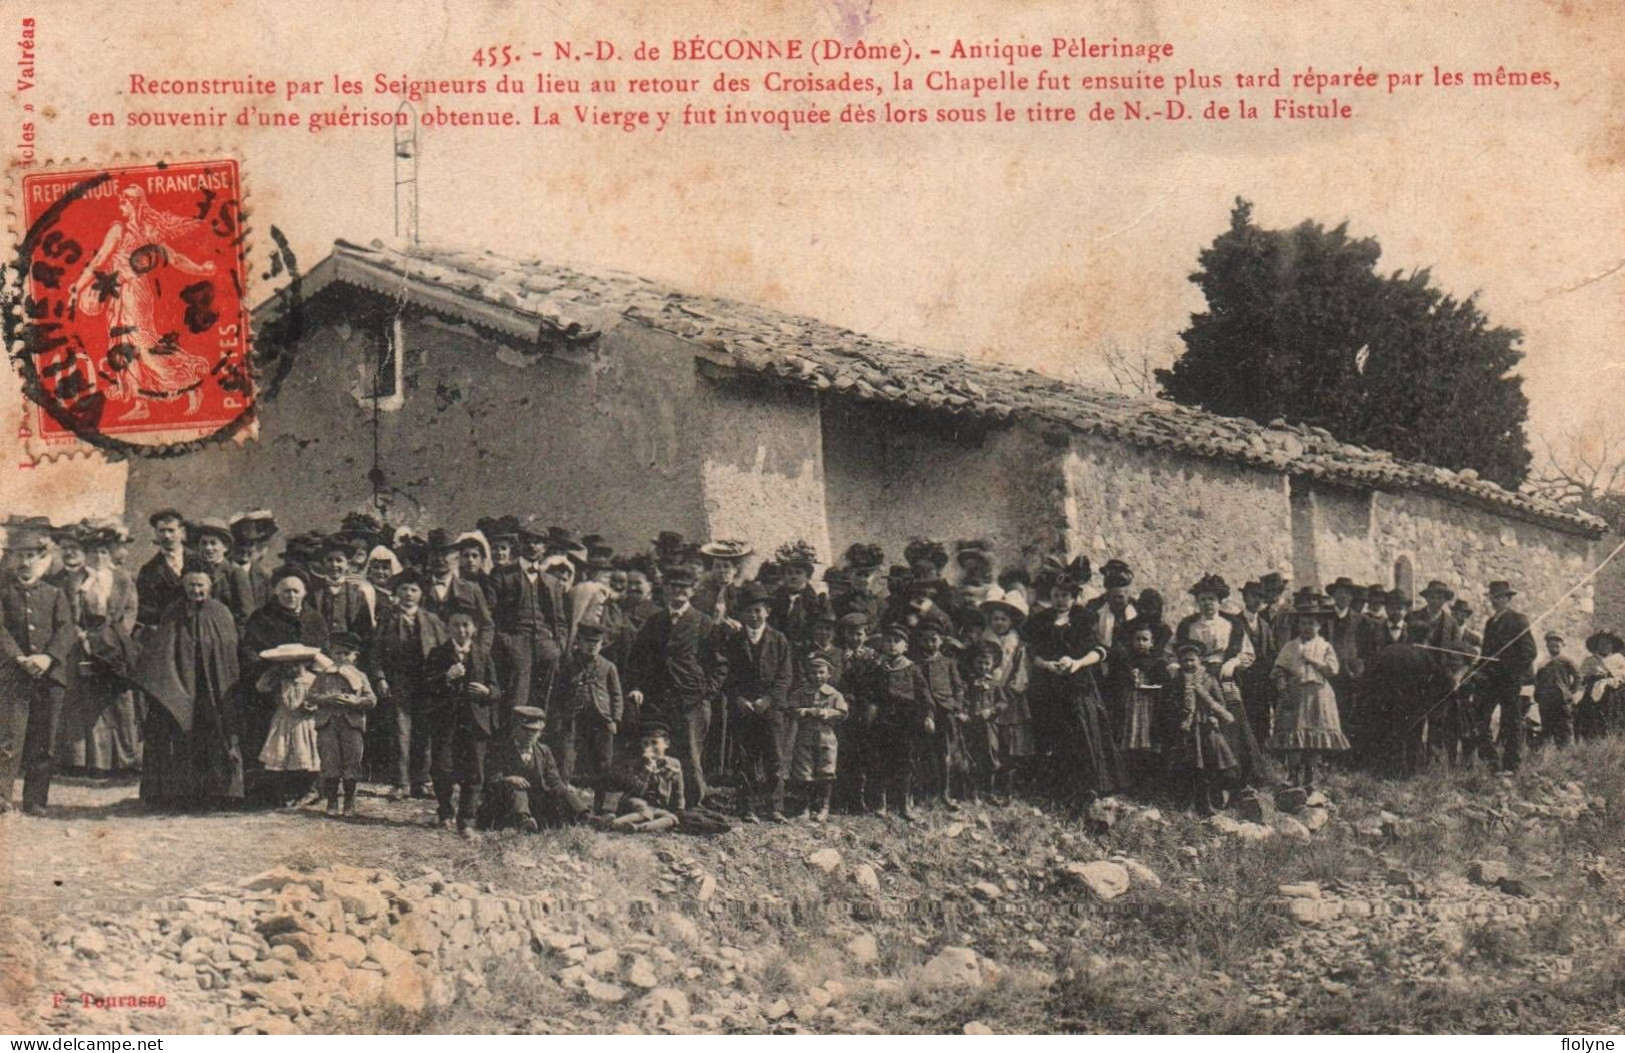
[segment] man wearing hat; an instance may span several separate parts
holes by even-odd
[[[626,681],[633,689],[627,698],[649,715],[675,729],[677,758],[682,761],[688,786],[688,799],[703,805],[709,790],[704,772],[704,749],[710,722],[710,702],[717,687],[718,645],[714,620],[691,605],[698,578],[686,568],[678,566],[669,571],[662,592],[665,608],[649,618],[640,630],[633,644]]]
[[[180,579],[186,571],[201,568],[201,561],[186,550],[187,533],[185,517],[172,507],[155,512],[149,517],[158,551],[138,572],[136,579],[138,598],[138,626],[143,630],[149,631],[156,628],[165,609],[185,595]]]
[[[198,558],[211,579],[211,596],[226,606],[231,612],[239,628],[253,612],[253,589],[246,569],[228,559],[234,540],[229,525],[220,517],[205,517],[190,525],[189,532],[192,537]]]
[[[247,606],[251,614],[271,600],[270,574],[273,568],[269,562],[268,543],[279,530],[272,512],[261,509],[236,514],[227,523],[233,539],[232,562],[244,570],[249,584]]]
[[[509,727],[488,763],[479,824],[484,829],[500,829],[511,826],[524,833],[535,833],[543,824],[551,827],[576,824],[587,815],[587,808],[580,803],[564,780],[550,750],[541,740],[547,722],[544,710],[529,706],[516,706],[511,710]]]
[[[1481,756],[1486,760],[1494,762],[1494,750],[1489,737],[1491,714],[1499,708],[1500,714],[1501,771],[1514,772],[1521,764],[1524,742],[1524,705],[1520,689],[1530,678],[1537,651],[1528,618],[1511,607],[1516,593],[1508,581],[1498,580],[1490,583],[1488,591],[1492,612],[1485,625],[1482,651],[1485,661],[1480,675],[1479,708],[1477,719]]]
[[[448,632],[441,618],[421,605],[429,581],[420,572],[408,569],[395,580],[395,604],[386,609],[369,656],[380,708],[377,733],[370,737],[374,747],[367,750],[375,774],[386,770],[391,784],[390,799],[399,801],[409,792],[418,797],[431,797],[427,726],[415,737],[414,728],[427,701],[426,662],[431,651],[448,641]]]
[[[1276,630],[1266,615],[1267,591],[1260,581],[1248,581],[1241,587],[1243,610],[1235,617],[1255,655],[1253,665],[1237,671],[1236,680],[1245,702],[1247,716],[1257,742],[1262,743],[1268,740],[1274,708],[1274,693],[1272,679],[1273,664],[1279,649],[1279,638]]]
[[[1399,640],[1377,649],[1371,658],[1364,690],[1365,709],[1361,723],[1364,740],[1354,744],[1384,772],[1403,775],[1420,771],[1426,759],[1423,752],[1424,716],[1451,689],[1448,674],[1438,656],[1418,646],[1426,639],[1430,627],[1420,617],[1406,621],[1402,615],[1398,621],[1402,631]]]
[[[492,581],[495,654],[502,671],[504,694],[516,706],[534,705],[546,710],[555,674],[569,630],[569,618],[564,589],[558,578],[546,572],[542,565],[547,553],[546,537],[522,528],[520,533],[521,555],[517,562],[494,572]]]
[[[423,599],[423,606],[449,624],[450,616],[458,611],[467,611],[473,616],[481,643],[488,647],[494,645],[493,616],[484,591],[475,583],[464,581],[458,576],[455,561],[460,546],[447,530],[436,528],[428,533],[428,578]]]
[[[1421,594],[1426,606],[1416,614],[1417,619],[1428,625],[1429,631],[1424,642],[1427,646],[1438,649],[1436,655],[1447,672],[1454,678],[1458,678],[1468,662],[1465,655],[1445,652],[1466,652],[1461,626],[1446,604],[1455,598],[1453,592],[1443,581],[1431,580]]]
[[[762,585],[752,582],[741,588],[737,612],[742,627],[723,636],[722,653],[728,672],[721,689],[728,711],[729,737],[733,743],[735,772],[741,803],[741,818],[746,822],[757,822],[756,808],[765,791],[769,797],[772,818],[782,822],[787,758],[781,738],[794,670],[791,646],[786,636],[769,624],[773,598]]]
[[[1412,618],[1412,602],[1409,594],[1396,587],[1383,596],[1381,618],[1376,624],[1375,642],[1377,650],[1406,642],[1407,622],[1423,623],[1420,617]]]
[[[1326,587],[1332,601],[1332,609],[1325,625],[1326,636],[1338,654],[1339,671],[1331,682],[1336,693],[1342,722],[1346,727],[1351,726],[1352,714],[1358,706],[1358,683],[1364,675],[1371,648],[1372,638],[1368,620],[1353,608],[1354,597],[1359,587],[1348,576],[1341,576]]]
[[[68,598],[45,579],[51,563],[50,523],[41,517],[14,520],[6,529],[12,566],[0,570],[0,811],[9,811],[15,778],[21,769],[24,775],[22,804],[25,814],[42,815],[46,807],[53,770],[58,721],[68,680],[66,664],[78,637]]]

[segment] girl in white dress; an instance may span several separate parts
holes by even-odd
[[[1277,705],[1270,747],[1288,753],[1294,784],[1310,790],[1313,784],[1315,758],[1322,752],[1347,750],[1350,746],[1340,726],[1336,696],[1330,680],[1340,672],[1335,648],[1319,633],[1327,610],[1319,596],[1305,589],[1295,600],[1293,613],[1296,635],[1280,651],[1272,668],[1277,694]]]

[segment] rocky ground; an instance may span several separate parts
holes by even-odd
[[[51,818],[0,821],[5,907],[1,923],[0,1027],[27,1031],[262,1032],[351,1030],[557,1032],[1525,1031],[1618,1031],[1625,1022],[1625,931],[1615,924],[1624,889],[1625,746],[1609,743],[1542,757],[1512,781],[1481,772],[1436,773],[1405,783],[1334,773],[1322,795],[1268,794],[1206,823],[1175,809],[1114,800],[1081,817],[1019,805],[929,811],[917,825],[866,817],[746,828],[717,838],[616,836],[586,829],[466,840],[427,828],[429,805],[367,798],[361,818],[333,821],[314,811],[164,818],[141,815],[130,786],[66,784]],[[150,997],[134,1007],[85,1007],[85,995]]]

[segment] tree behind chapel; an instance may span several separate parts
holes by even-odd
[[[1522,357],[1519,331],[1490,324],[1471,296],[1461,300],[1431,286],[1429,270],[1379,275],[1375,268],[1382,249],[1373,238],[1350,239],[1346,223],[1329,230],[1309,220],[1285,231],[1265,229],[1252,222],[1250,203],[1238,197],[1229,228],[1198,256],[1201,269],[1190,278],[1206,295],[1207,307],[1182,334],[1186,351],[1168,368],[1155,372],[1165,398],[1225,415],[1321,426],[1343,440],[1389,450],[1398,456],[1459,470],[1468,468],[1512,490],[1524,480],[1531,463],[1525,433],[1528,403],[1514,369]]]

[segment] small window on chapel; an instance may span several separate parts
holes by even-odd
[[[358,376],[352,393],[360,405],[384,411],[398,410],[404,402],[404,327],[397,317],[382,326],[371,329],[364,340],[356,367]]]

